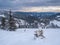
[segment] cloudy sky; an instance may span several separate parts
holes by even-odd
[[[48,9],[52,10],[56,11],[54,10],[59,10],[60,12],[59,8],[60,10],[60,0],[0,0],[0,9],[7,9],[8,10],[9,9],[22,11],[39,11],[46,10],[50,11]],[[45,8],[46,8],[46,9],[45,10]]]

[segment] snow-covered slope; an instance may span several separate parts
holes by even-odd
[[[37,38],[39,39],[34,40],[34,31],[39,29],[26,29],[26,31],[24,32],[25,29],[17,29],[17,31],[10,31],[12,32],[8,31],[5,31],[0,29],[0,45],[60,45],[60,29],[41,29],[44,30],[44,36],[47,37],[43,39]]]
[[[60,21],[60,15],[55,18]]]
[[[56,25],[60,26],[60,21],[55,20],[50,22],[50,23],[54,23],[52,24]]]
[[[49,22],[51,23],[45,27],[49,28],[60,28],[60,21],[54,20]]]

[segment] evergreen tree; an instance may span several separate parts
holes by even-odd
[[[9,22],[9,30],[11,31],[15,31],[16,27],[16,23],[15,25],[16,22],[14,18],[13,18],[11,14],[11,10],[8,12],[10,13],[9,17],[10,15]]]
[[[2,17],[1,24],[1,28],[4,29],[5,29],[5,24],[6,20],[5,22],[5,17]]]
[[[34,28],[38,28],[38,22],[36,21],[34,21]]]

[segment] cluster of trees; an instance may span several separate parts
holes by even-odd
[[[1,23],[1,27],[0,28],[3,29],[8,29],[10,31],[15,31],[16,29],[16,23],[15,25],[16,22],[14,18],[11,14],[11,9],[9,12],[9,19],[6,20],[6,17],[2,17]]]
[[[44,23],[45,25],[45,26],[49,24],[50,23],[50,19],[46,18],[45,19],[41,18],[40,20],[40,18],[38,19],[37,17],[31,16],[25,16],[27,17],[22,16],[24,17],[20,19],[22,19],[26,21],[26,22],[25,22],[24,21],[25,25],[20,25],[20,21],[17,21],[15,19],[13,15],[12,17],[12,13],[10,9],[9,14],[9,19],[6,19],[6,17],[2,17],[1,24],[1,29],[8,29],[10,31],[15,31],[17,27],[16,24],[16,22],[18,22],[19,26],[19,28],[38,28],[38,23]],[[27,21],[29,23],[27,24],[26,24]],[[17,17],[17,19],[18,19],[18,18]]]

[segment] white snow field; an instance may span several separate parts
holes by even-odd
[[[44,30],[44,36],[47,37],[43,39],[37,38],[38,39],[34,40],[34,31],[36,30],[40,30],[38,29],[26,29],[26,31],[24,32],[25,29],[18,29],[15,31],[5,31],[0,29],[0,45],[60,45],[60,29],[41,29]]]

